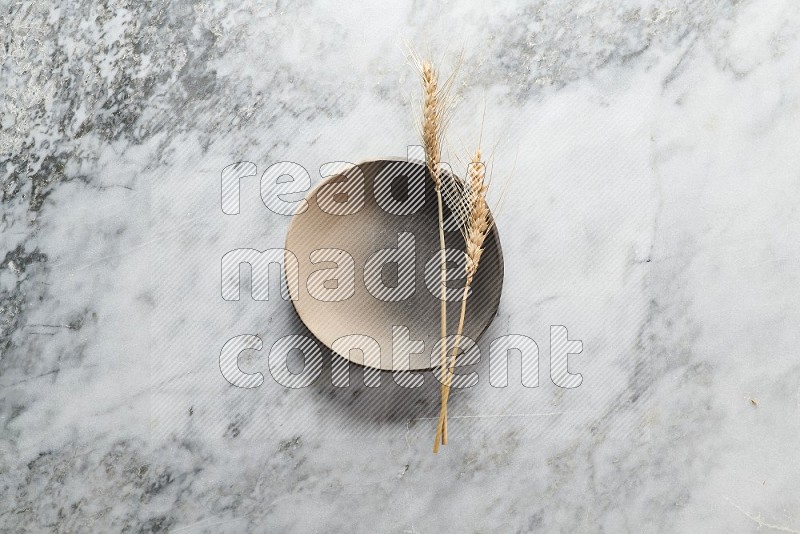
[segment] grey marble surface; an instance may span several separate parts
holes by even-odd
[[[349,532],[800,532],[800,361],[797,348],[800,304],[800,4],[792,0],[760,1],[665,0],[507,3],[403,1],[362,6],[352,2],[0,2],[0,178],[0,531]],[[286,301],[221,300],[219,257],[236,247],[281,247],[289,220],[263,208],[256,179],[242,181],[241,214],[227,217],[220,210],[220,171],[234,161],[254,161],[259,174],[276,161],[300,162],[316,184],[322,163],[404,155],[418,140],[411,111],[418,87],[406,45],[434,55],[444,67],[463,54],[449,154],[454,161],[478,141],[484,108],[483,144],[495,147],[495,174],[509,184],[497,225],[503,236],[506,284],[498,315],[485,339],[511,333],[535,338],[542,355],[539,388],[523,388],[513,371],[508,389],[491,388],[485,359],[475,367],[482,381],[450,399],[451,443],[436,457],[430,452],[438,406],[432,378],[419,390],[362,387],[332,388],[328,359],[321,378],[310,388],[289,391],[268,377],[259,389],[235,389],[222,378],[218,361],[222,345],[237,334],[256,334],[267,348],[283,335],[303,332]],[[570,368],[584,377],[579,389],[560,389],[549,380],[549,326],[561,324],[583,343],[583,353],[570,357]],[[242,369],[266,371],[263,350],[241,358]]]

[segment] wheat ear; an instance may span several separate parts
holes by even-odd
[[[466,263],[465,270],[466,280],[461,302],[460,316],[453,348],[441,390],[441,407],[437,431],[437,435],[441,432],[442,443],[447,444],[447,406],[452,379],[465,319],[466,308],[470,285],[475,277],[483,250],[484,243],[492,224],[491,216],[486,199],[488,185],[485,179],[485,166],[481,160],[481,151],[478,147],[470,163],[466,182],[461,193],[461,198],[452,199],[452,203],[460,205],[465,215],[463,231],[465,240],[466,256]]]
[[[436,72],[428,61],[424,61],[421,66],[421,74],[424,96],[422,114],[422,135],[427,167],[433,180],[437,190],[440,189],[440,164],[442,133],[440,127],[440,120],[442,113],[438,87],[438,76]]]

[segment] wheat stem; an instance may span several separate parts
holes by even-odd
[[[441,433],[442,444],[447,444],[447,407],[455,363],[463,330],[465,318],[466,308],[469,286],[465,284],[464,293],[461,302],[460,316],[455,340],[446,375],[443,373],[444,381],[442,386],[441,407],[437,430],[441,427]]]
[[[441,372],[443,377],[446,369],[446,362],[447,358],[445,341],[447,336],[446,293],[447,289],[446,284],[446,257],[443,224],[443,208],[442,203],[441,190],[437,188],[437,195],[439,226],[441,273],[441,284],[440,313],[441,355]],[[444,444],[446,441],[442,434],[442,427],[438,425],[433,449],[433,453],[437,453],[439,449],[440,439]],[[440,412],[440,416],[444,412]]]

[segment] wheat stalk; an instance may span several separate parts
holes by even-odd
[[[428,60],[418,61],[417,65],[420,73],[424,96],[422,106],[422,114],[421,131],[427,167],[435,186],[437,201],[439,238],[440,244],[441,280],[440,317],[440,333],[442,341],[447,338],[446,285],[446,248],[444,234],[444,225],[442,192],[441,161],[441,148],[448,111],[447,104],[450,82],[452,77],[446,82],[443,87],[439,87],[438,74]],[[442,343],[441,356],[441,373],[445,374],[447,357],[445,344]],[[434,452],[438,452],[439,436],[437,435]]]
[[[456,210],[463,216],[462,231],[465,239],[466,259],[465,271],[466,279],[461,302],[460,316],[453,348],[441,388],[441,407],[437,428],[436,443],[447,444],[447,407],[454,369],[464,325],[469,288],[477,272],[485,240],[491,228],[492,220],[486,199],[486,195],[489,185],[485,178],[485,166],[481,158],[481,151],[479,147],[473,156],[468,170],[466,183],[462,187],[447,188],[449,204],[457,206]]]

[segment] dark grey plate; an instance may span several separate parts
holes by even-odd
[[[326,178],[306,195],[307,209],[293,216],[286,238],[286,250],[297,258],[299,283],[289,289],[296,312],[308,328],[323,344],[355,363],[388,370],[424,370],[439,365],[439,352],[431,354],[440,338],[440,301],[429,288],[436,292],[440,274],[437,205],[435,190],[423,164],[399,159],[381,159],[363,162],[339,174]],[[497,232],[493,227],[486,240],[479,268],[468,301],[464,334],[476,341],[496,316],[503,285],[503,259]],[[382,249],[398,248],[400,234],[405,234],[405,246],[410,249],[409,233],[413,236],[413,254],[394,253],[399,263],[368,271],[377,274],[366,277],[372,284],[365,283],[365,267],[370,258]],[[461,302],[448,302],[448,334],[456,333]],[[464,239],[454,225],[446,234],[447,249],[464,250]],[[455,279],[447,284],[460,300],[464,281]],[[413,344],[401,343],[405,328]],[[349,259],[353,260],[354,276],[347,276]],[[291,264],[287,261],[286,272],[291,277]],[[426,285],[426,265],[430,261],[428,280]],[[452,274],[460,274],[454,263]],[[420,351],[419,341],[424,342],[424,350]],[[393,355],[393,331],[396,336]],[[416,353],[402,358],[410,350]],[[381,264],[376,257],[371,264]]]

